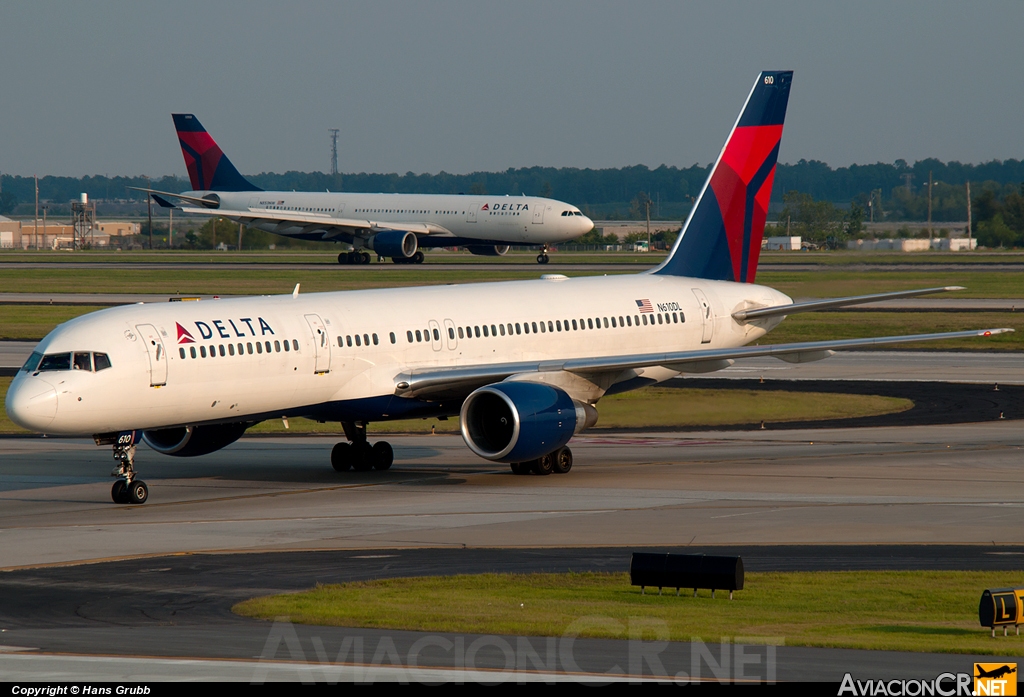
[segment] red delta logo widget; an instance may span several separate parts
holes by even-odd
[[[257,328],[260,336],[275,335],[274,331],[267,321],[261,317],[254,318],[239,318],[223,320],[217,319],[208,322],[195,320],[194,324],[201,338],[207,340],[217,337],[227,339],[257,336]],[[196,343],[197,341],[191,332],[176,321],[177,339],[177,345]]]

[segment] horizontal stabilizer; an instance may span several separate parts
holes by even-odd
[[[963,286],[948,286],[906,291],[902,291],[810,301],[777,306],[741,310],[733,313],[732,317],[738,321],[747,321],[774,316],[795,314],[800,312],[817,311],[855,305],[895,299],[915,297],[935,293],[964,290]]]
[[[169,201],[165,198],[155,193],[151,195],[152,199],[162,208],[171,208],[169,209],[177,208],[177,206]]]

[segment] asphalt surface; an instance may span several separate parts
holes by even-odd
[[[672,434],[595,434],[572,441],[577,465],[565,476],[520,477],[470,456],[458,437],[395,436],[396,464],[390,472],[337,474],[326,465],[332,438],[249,438],[203,459],[180,461],[141,451],[138,467],[151,486],[151,501],[140,508],[109,503],[109,453],[84,441],[0,438],[0,531],[7,569],[0,577],[0,672],[17,680],[63,675],[78,679],[198,678],[240,680],[339,680],[494,681],[609,680],[646,675],[717,677],[838,681],[845,672],[872,678],[929,678],[945,671],[969,671],[975,657],[786,647],[784,636],[727,644],[733,667],[723,674],[717,636],[707,646],[677,636],[664,643],[574,639],[571,635],[547,639],[275,625],[231,616],[230,605],[246,597],[362,578],[481,571],[623,570],[633,548],[741,554],[748,569],[1024,569],[1024,535],[1019,524],[1024,481],[1020,463],[1022,421],[962,425]],[[1009,653],[1020,653],[1017,639],[1009,639]]]

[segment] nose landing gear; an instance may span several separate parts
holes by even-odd
[[[542,245],[541,252],[536,258],[538,264],[546,264],[550,261],[547,253],[548,249],[548,245]]]
[[[366,424],[359,422],[342,422],[346,436],[350,442],[335,444],[331,454],[331,464],[336,471],[343,472],[352,469],[359,471],[369,471],[374,469],[382,471],[390,468],[393,462],[393,447],[385,441],[380,441],[371,445],[367,442],[366,433]]]
[[[144,481],[138,479],[134,467],[134,461],[136,450],[136,431],[121,433],[113,443],[113,458],[118,463],[113,469],[110,476],[119,477],[114,483],[111,490],[111,496],[114,503],[121,504],[144,504],[148,499],[148,488]]]

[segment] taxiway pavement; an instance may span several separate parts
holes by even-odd
[[[38,438],[0,438],[0,527],[5,568],[88,561],[139,555],[196,552],[401,547],[497,547],[726,544],[1024,544],[1024,482],[1022,421],[913,427],[625,435],[586,434],[571,441],[576,463],[569,475],[513,476],[507,467],[476,459],[458,436],[389,436],[397,456],[389,472],[337,473],[329,467],[329,451],[339,437],[251,437],[203,458],[182,461],[140,448],[136,466],[152,492],[145,506],[116,506],[109,501],[111,452],[88,441]]]

